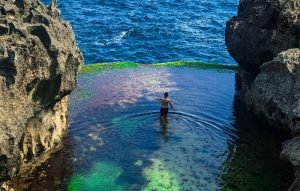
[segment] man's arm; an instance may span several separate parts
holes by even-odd
[[[156,97],[156,100],[162,101],[163,99],[164,98]]]
[[[175,111],[175,109],[172,103],[171,102],[170,100],[169,103],[172,109]]]

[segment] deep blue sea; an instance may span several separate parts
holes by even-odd
[[[59,0],[59,6],[62,17],[66,20],[70,22],[75,32],[77,41],[79,46],[83,52],[86,64],[103,62],[122,61],[128,61],[140,63],[157,63],[169,61],[187,60],[202,61],[210,63],[235,64],[234,60],[230,56],[227,50],[224,40],[224,33],[227,20],[237,13],[238,0],[217,0],[213,1],[203,0],[98,0]],[[44,0],[45,4],[49,4],[50,0]]]

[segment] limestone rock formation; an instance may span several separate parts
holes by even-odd
[[[44,154],[49,152],[59,146],[67,126],[68,106],[68,100],[67,95],[75,88],[77,72],[80,67],[83,63],[83,58],[81,53],[75,42],[74,34],[70,25],[62,20],[58,16],[58,12],[54,4],[49,8],[45,7],[39,0],[1,0],[0,3],[0,118],[0,181],[8,180],[18,173],[22,167],[30,164]]]
[[[226,44],[231,55],[237,62],[242,67],[249,71],[257,72],[259,68],[264,62],[271,61],[278,53],[291,48],[299,48],[300,44],[300,0],[241,0],[238,10],[238,15],[227,22],[226,33]]]
[[[253,111],[268,121],[274,126],[289,128],[293,134],[300,134],[300,49],[289,49],[289,50],[281,52],[274,60],[263,64],[260,68],[260,72],[255,79],[252,87],[246,93],[247,104],[251,107]]]
[[[300,30],[300,0],[240,0],[238,15],[227,22],[226,31],[226,44],[231,55],[237,62],[240,67],[237,76],[237,85],[238,93],[252,111],[271,125],[289,130],[295,136],[300,136]],[[281,157],[288,160],[294,165],[296,172],[296,179],[290,189],[292,191],[300,190],[300,168],[299,164],[300,158],[300,138],[295,138],[284,144]]]
[[[300,190],[300,115],[300,49],[289,49],[278,54],[278,56],[272,61],[264,63],[260,68],[260,72],[255,79],[251,86],[246,85],[249,89],[245,90],[245,99],[249,108],[272,125],[281,128],[288,128],[294,136],[299,136],[287,141],[283,145],[283,150],[280,157],[290,161],[295,168],[296,172],[296,178],[293,184],[290,188],[290,191],[296,191]]]

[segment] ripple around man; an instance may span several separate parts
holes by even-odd
[[[240,168],[235,162],[235,158],[243,160],[243,156],[235,155],[235,148],[243,148],[244,139],[237,126],[234,111],[234,74],[232,70],[208,69],[180,66],[152,66],[132,67],[120,69],[107,69],[93,73],[83,74],[79,79],[80,88],[92,90],[92,96],[80,102],[71,102],[71,120],[69,137],[76,137],[80,139],[73,141],[74,154],[79,159],[74,163],[75,169],[74,176],[90,177],[95,164],[107,161],[117,169],[122,169],[122,173],[112,181],[126,190],[150,190],[154,187],[159,190],[177,189],[196,190],[200,188],[208,190],[218,190],[232,182],[242,189],[238,182],[231,180],[232,173],[222,169],[242,169],[240,173],[233,174],[243,180],[244,175],[249,181],[248,188],[257,188],[258,184],[268,185],[269,183],[262,180],[255,182],[249,180],[256,180],[255,175],[245,176],[242,172],[249,171],[262,176],[266,175],[280,181],[283,177],[268,174],[271,170],[269,165]],[[177,110],[176,112],[170,111],[167,121],[161,121],[159,114],[160,104],[155,98],[163,95],[167,90]],[[275,149],[273,140],[265,142],[273,145],[265,145],[259,154],[278,166],[283,165],[279,159],[274,158],[266,149],[270,148]],[[254,154],[258,152],[247,148],[246,153]],[[71,100],[79,94],[75,90]],[[95,147],[99,137],[101,145]],[[251,162],[257,162],[258,158],[251,158]],[[250,127],[256,123],[249,122]],[[250,141],[250,145],[258,145]],[[93,146],[92,150],[88,149]]]

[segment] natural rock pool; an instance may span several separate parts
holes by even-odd
[[[129,190],[166,190],[170,191],[183,190],[191,190],[195,191],[204,190],[247,190],[278,191],[287,190],[293,178],[293,170],[288,163],[279,159],[282,141],[288,137],[285,133],[269,127],[246,111],[236,95],[235,86],[235,71],[223,69],[205,69],[190,67],[167,67],[142,65],[132,68],[106,70],[80,75],[78,81],[79,85],[70,98],[70,126],[63,150],[39,169],[43,173],[34,175],[36,180],[29,182],[32,188],[55,188],[59,190],[101,190],[106,191]],[[168,92],[177,111],[170,111],[167,121],[161,121],[159,115],[160,102],[154,99],[162,96],[164,92]]]
[[[107,1],[67,0],[58,2],[62,17],[72,23],[78,44],[84,54],[86,64],[80,73],[77,88],[69,98],[65,97],[74,87],[77,68],[83,61],[70,27],[57,18],[59,12],[53,3],[49,12],[38,0],[14,1],[0,2],[3,35],[2,68],[3,95],[2,104],[2,142],[0,150],[0,174],[1,190],[17,190],[122,191],[178,191],[220,190],[227,191],[276,191],[287,190],[293,179],[293,169],[289,163],[279,159],[282,142],[290,138],[287,132],[271,128],[246,110],[237,90],[236,77],[235,63],[229,55],[224,42],[225,22],[237,13],[238,0],[198,1],[185,0],[165,1],[153,1],[111,0]],[[177,111],[171,111],[166,121],[159,119],[160,102],[155,99],[168,91]],[[284,3],[283,16],[293,17],[296,5]],[[259,58],[259,62],[268,61],[274,54],[263,50],[261,55],[248,57]],[[238,15],[241,18],[255,15],[255,20],[265,18],[264,14],[241,14],[245,6],[241,4]],[[248,37],[228,39],[226,34],[226,40],[243,46],[249,41]],[[297,147],[292,143],[285,158],[292,158],[297,151]],[[130,61],[145,64],[123,63],[88,65],[91,63]],[[297,47],[297,36],[292,32],[290,37],[296,41],[288,41],[289,46]],[[264,12],[260,5],[249,10]],[[288,60],[297,62],[297,56],[287,56]],[[221,63],[225,64],[204,64],[193,60],[200,60],[210,63]],[[170,62],[175,60],[184,60],[165,64],[152,64],[162,62]],[[240,63],[254,63],[234,58]],[[237,32],[242,30],[229,23]],[[275,41],[275,50],[280,43],[281,41]],[[287,79],[295,76],[287,73]],[[69,118],[66,111],[69,102]],[[70,127],[64,132],[67,123]],[[273,6],[266,5],[273,11]],[[262,37],[270,37],[268,33]],[[258,38],[259,44],[264,42]],[[45,0],[46,5],[51,0]],[[270,25],[274,24],[271,18]],[[250,20],[250,24],[256,23]],[[246,39],[245,43],[240,39]]]

